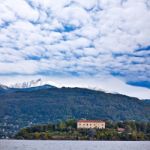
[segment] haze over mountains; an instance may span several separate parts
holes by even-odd
[[[8,87],[13,88],[21,88],[19,89],[24,88],[28,88],[41,86],[46,85],[52,86],[54,85],[50,85],[49,81],[44,81],[40,78],[38,79],[29,81],[16,83],[14,84],[12,84]]]
[[[12,88],[27,88],[39,86],[45,85],[44,84],[41,79],[36,79],[38,80],[32,80],[28,82],[18,83],[11,85]]]
[[[15,83],[15,84],[8,85],[0,84],[0,88],[1,90],[4,89],[2,90],[7,89],[7,90],[10,89],[12,90],[19,89],[17,90],[22,89],[29,89],[30,91],[30,88],[34,88],[34,89],[42,87],[40,88],[48,86],[46,87],[56,87],[52,85],[47,81],[47,82],[42,80],[42,79],[39,78],[39,79],[28,81]]]
[[[119,90],[116,89],[119,89],[115,87],[119,87],[121,86],[116,82],[119,82],[114,80],[113,83],[110,83],[106,81],[106,84],[104,81],[106,80],[104,79],[103,83],[99,83],[100,82],[102,82],[97,79],[98,81],[92,80],[87,83],[85,82],[88,82],[88,79],[84,78],[86,79],[79,80],[76,78],[72,79],[68,78],[69,79],[64,79],[64,81],[60,81],[60,82],[56,80],[52,81],[47,79],[35,78],[37,79],[31,79],[33,80],[27,79],[26,81],[22,80],[15,83],[14,81],[11,83],[4,84],[0,84],[0,87],[3,88],[23,89],[25,88],[25,89],[29,88],[36,87],[38,88],[43,86],[46,85],[50,87],[55,87],[59,88],[64,87],[70,87],[75,88],[73,87],[85,88],[93,90],[102,91],[109,93],[120,94],[127,95],[127,96],[140,98],[141,100],[144,99],[149,99],[149,96],[145,98],[142,97],[144,96],[140,96],[140,86],[139,88],[135,86],[135,89],[132,89],[130,86],[128,87],[125,86],[124,88],[126,88],[128,92],[126,93],[125,91],[125,93]],[[111,84],[115,84],[114,85],[114,90],[113,87],[110,87],[110,89],[109,89],[109,85],[111,86]],[[106,87],[102,88],[101,85],[104,86],[106,85]],[[130,94],[128,93],[129,92],[134,94]],[[80,82],[79,83],[79,84],[76,83]],[[122,84],[121,81],[120,84]],[[147,93],[144,94],[147,95]],[[135,92],[136,90],[136,94]],[[115,85],[116,84],[116,86]]]

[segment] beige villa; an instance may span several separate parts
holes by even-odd
[[[88,129],[93,128],[100,129],[104,129],[105,127],[105,122],[104,121],[96,120],[81,120],[77,121],[77,128],[80,129]]]

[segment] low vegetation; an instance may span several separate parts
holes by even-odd
[[[132,121],[116,122],[106,121],[106,129],[77,129],[76,124],[76,120],[67,120],[67,121],[54,124],[36,125],[34,126],[21,129],[15,136],[14,138],[19,139],[34,139],[39,140],[37,139],[46,140],[150,140],[150,123],[145,123]],[[125,130],[121,132],[117,130],[120,129]]]

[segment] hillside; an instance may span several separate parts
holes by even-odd
[[[46,86],[46,88],[27,89],[21,89],[15,90],[10,89],[4,92],[0,92],[0,134],[1,138],[4,134],[10,135],[9,134],[16,132],[19,128],[33,124],[40,123],[55,122],[69,118],[82,119],[80,118],[93,119],[101,119],[116,120],[114,121],[123,120],[150,121],[150,103],[146,101],[142,101],[136,98],[132,98],[124,95],[116,94],[105,93],[101,91],[97,91],[85,89],[77,88],[51,88]]]

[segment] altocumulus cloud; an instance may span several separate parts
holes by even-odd
[[[55,76],[55,82],[62,80],[61,81],[68,86],[72,86],[76,83],[80,85],[83,80],[85,82],[81,85],[88,86],[92,84],[95,88],[100,88],[142,98],[150,98],[150,72],[150,0],[75,0],[0,0],[0,71],[1,83],[5,79],[11,78],[32,77],[39,76],[48,78],[52,80]],[[71,84],[71,80],[77,81],[72,83],[72,85],[67,84],[67,78]],[[144,88],[132,86],[130,85],[144,86],[149,88]],[[103,81],[104,77],[106,82],[107,87]],[[116,84],[119,87],[115,90]],[[135,92],[138,91],[139,95]]]

